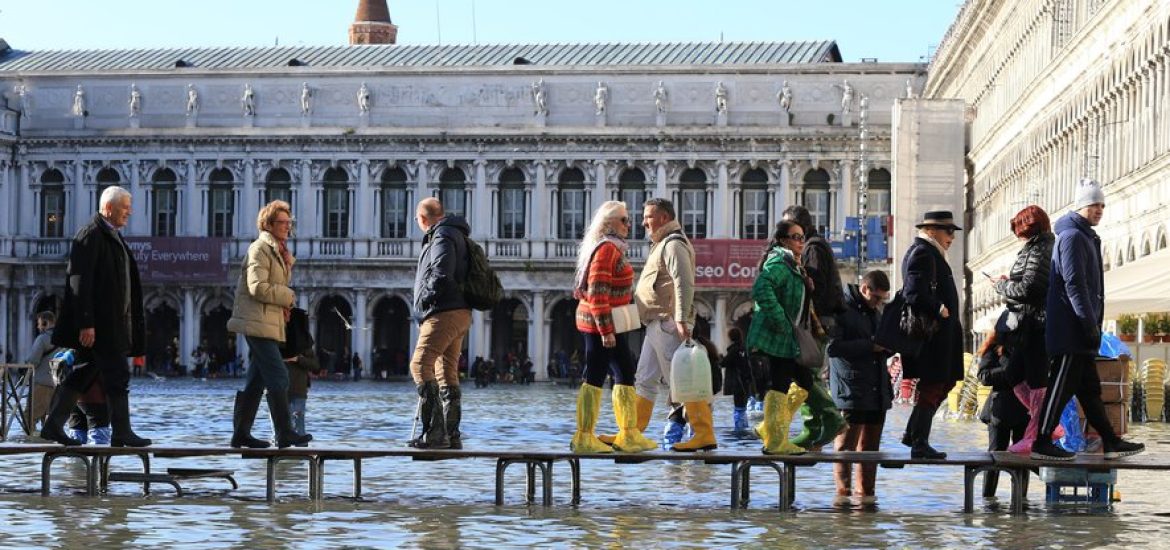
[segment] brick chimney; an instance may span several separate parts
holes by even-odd
[[[349,29],[349,45],[378,44],[395,44],[398,27],[391,22],[386,0],[360,0],[354,22]]]

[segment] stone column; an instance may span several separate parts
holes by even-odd
[[[143,165],[137,160],[131,160],[126,164],[130,175],[130,190],[132,201],[132,207],[138,214],[131,216],[130,225],[130,234],[137,235],[149,235],[149,222],[152,211],[147,202],[146,193],[141,184],[141,176],[140,171]]]
[[[606,161],[602,160],[594,160],[595,168],[595,190],[592,210],[597,211],[603,203],[609,199],[606,187],[607,167]],[[587,216],[591,215],[587,212]]]
[[[369,342],[369,334],[367,316],[367,288],[355,288],[356,297],[354,311],[351,345],[353,352],[358,353],[362,363],[363,377],[367,372],[371,372],[370,365],[371,358]]]
[[[848,160],[840,162],[840,180],[837,187],[836,203],[834,203],[834,208],[836,212],[834,222],[831,226],[839,231],[843,229],[845,218],[849,213],[853,211],[852,206],[854,203],[853,162]]]
[[[74,169],[74,178],[73,185],[74,231],[78,230],[86,225],[97,209],[97,205],[90,206],[85,189],[85,167],[83,161],[74,161],[72,165]],[[32,223],[26,223],[26,235],[32,236],[37,235],[35,224],[36,216],[31,214],[35,211],[35,207],[32,203],[31,182],[26,168],[22,178],[22,186],[25,190],[22,205],[26,214],[22,218]]]
[[[533,220],[531,240],[541,240],[542,246],[535,246],[532,255],[533,259],[542,259],[551,256],[548,252],[549,242],[556,239],[550,228],[556,225],[546,225],[546,221],[551,223],[555,214],[555,205],[550,204],[547,184],[546,163],[542,159],[534,162],[532,167],[535,177],[535,198],[533,202],[533,213],[531,217]]]
[[[30,318],[30,313],[31,289],[26,288],[17,291],[16,297],[18,310],[16,324],[18,338],[17,337],[12,347],[5,348],[6,351],[11,349],[13,357],[13,362],[22,362],[27,353],[27,349],[31,346],[31,340],[29,340],[28,335],[32,334],[32,321]],[[0,358],[6,360],[5,356]],[[7,311],[3,314],[8,315]]]
[[[19,201],[12,194],[16,186],[11,184],[11,164],[6,160],[0,160],[0,199],[9,204],[19,204]],[[16,216],[10,215],[5,218],[3,223],[0,223],[0,236],[13,236],[15,232],[13,225]],[[0,346],[4,346],[3,336],[4,332],[0,331]],[[6,311],[6,309],[0,309],[0,311]]]
[[[667,184],[667,161],[663,159],[659,159],[655,161],[656,170],[655,181],[655,196],[661,198],[670,199]],[[680,205],[675,205],[677,210]]]
[[[356,161],[358,169],[357,214],[357,225],[355,229],[356,235],[359,239],[366,240],[374,237],[374,222],[373,207],[374,203],[370,178],[370,161],[366,157]]]
[[[18,181],[14,187],[13,192],[16,200],[13,204],[20,205],[20,212],[12,212],[12,220],[9,225],[13,228],[13,236],[22,235],[28,237],[37,235],[34,212],[36,211],[32,195],[30,164],[26,161],[19,161],[19,167],[20,173]],[[76,210],[78,206],[70,205]],[[71,233],[66,230],[66,234]]]
[[[475,174],[474,213],[468,220],[471,226],[473,238],[486,239],[491,233],[491,218],[489,197],[487,189],[486,176],[486,161],[482,159],[474,160]]]
[[[548,358],[547,342],[548,340],[544,331],[544,291],[537,290],[533,292],[532,309],[529,316],[528,349],[528,354],[533,364],[534,377],[538,380],[546,380],[548,375],[546,370]]]
[[[771,218],[769,227],[772,228],[781,218],[781,214],[791,201],[791,190],[790,186],[791,170],[791,162],[786,160],[779,163],[779,192],[774,195],[774,212]]]
[[[9,338],[9,320],[10,316],[9,297],[10,291],[8,287],[0,288],[0,348],[7,350],[11,349],[11,341]],[[2,356],[0,359],[4,359]]]
[[[185,163],[186,173],[183,202],[179,210],[184,218],[183,230],[183,236],[200,236],[199,226],[201,206],[196,185],[196,161],[189,160]]]
[[[198,323],[198,317],[195,310],[194,289],[185,286],[182,290],[183,301],[182,312],[182,325],[180,329],[179,361],[182,365],[187,363],[198,342],[196,330]]]
[[[429,196],[429,190],[428,186],[429,178],[429,166],[427,161],[421,159],[416,161],[417,171],[416,188],[414,200],[415,205],[410,205],[410,212],[411,220],[414,220],[415,209],[418,202]],[[408,233],[409,237],[416,240],[421,238],[422,234],[416,223],[408,223]]]
[[[318,236],[322,233],[316,223],[318,202],[312,180],[312,160],[307,160],[299,160],[301,171],[301,192],[298,198],[298,204],[294,213],[298,219],[297,227],[299,240]]]
[[[716,298],[712,339],[713,342],[720,351],[725,350],[728,344],[727,337],[728,325],[727,294],[718,294]],[[713,368],[716,368],[713,364]]]
[[[729,199],[730,195],[728,177],[728,160],[718,160],[717,165],[717,192],[714,197],[713,205],[714,211],[713,238],[720,239],[726,239],[730,236],[731,220]]]
[[[243,200],[241,201],[243,208],[242,212],[238,212],[235,216],[237,228],[235,234],[240,240],[253,233],[250,229],[254,224],[255,217],[259,211],[258,201],[255,190],[255,160],[250,157],[240,162],[243,174]]]
[[[484,321],[484,312],[477,310],[473,310],[472,315],[472,324],[469,333],[468,347],[469,349],[467,355],[472,362],[476,356],[481,356],[485,355],[482,350],[484,341],[483,335]]]

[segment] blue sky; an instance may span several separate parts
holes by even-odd
[[[938,44],[958,10],[958,0],[637,0],[388,0],[393,21],[399,26],[399,44],[433,44],[446,43],[650,42],[711,41],[745,41],[836,40],[847,62],[870,56],[883,61],[920,61]],[[291,45],[345,45],[358,0],[0,0],[0,36],[16,49],[141,48],[204,46],[242,46]]]

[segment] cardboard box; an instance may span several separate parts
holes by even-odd
[[[1118,403],[1130,404],[1132,397],[1132,385],[1128,382],[1101,382],[1102,400],[1105,404]]]
[[[1130,382],[1129,376],[1130,358],[1124,355],[1116,359],[1097,359],[1096,365],[1098,376],[1102,383],[1108,382],[1117,383]]]
[[[1118,436],[1124,436],[1127,432],[1130,415],[1130,408],[1128,403],[1105,403],[1104,407],[1111,424]],[[1084,413],[1078,402],[1078,412],[1084,426],[1087,435],[1092,435],[1097,434],[1096,430],[1091,426],[1084,422]]]

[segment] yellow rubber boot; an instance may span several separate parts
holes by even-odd
[[[636,453],[654,449],[657,447],[656,443],[645,437],[642,431],[638,426],[638,397],[633,386],[625,385],[614,385],[612,393],[612,399],[614,411],[619,431],[614,440],[613,448],[621,452]]]
[[[644,433],[651,419],[654,403],[655,402],[640,395],[636,394],[637,426],[639,432]],[[606,444],[613,445],[616,439],[616,435],[598,435],[598,439]]]
[[[793,383],[786,395],[773,390],[768,391],[765,397],[764,418],[759,430],[763,443],[763,454],[797,454],[804,453],[805,449],[789,442],[789,428],[795,413],[807,397],[807,391]]]
[[[686,402],[684,406],[687,419],[695,433],[689,441],[673,445],[671,450],[681,452],[707,451],[717,449],[717,444],[713,430],[713,421],[711,405],[706,401],[699,401],[695,402]]]
[[[594,432],[600,411],[602,389],[588,384],[582,384],[578,394],[576,415],[577,421],[577,429],[571,441],[570,450],[576,453],[610,453],[614,451],[610,446],[603,443],[595,436]]]

